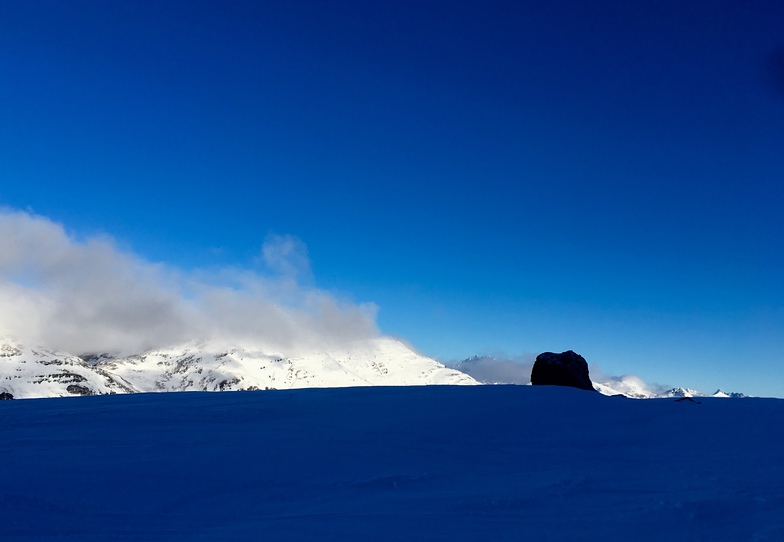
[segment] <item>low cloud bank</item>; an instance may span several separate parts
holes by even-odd
[[[536,355],[530,354],[515,356],[501,354],[493,356],[488,355],[476,356],[450,364],[454,368],[471,376],[482,383],[495,384],[529,384],[531,372]]]
[[[110,236],[95,236],[81,239],[69,234],[60,223],[26,212],[0,208],[0,334],[10,335],[28,343],[77,353],[108,352],[127,354],[189,341],[217,339],[260,346],[288,354],[309,350],[325,350],[378,335],[375,305],[351,302],[314,287],[305,245],[296,237],[271,235],[265,239],[259,260],[265,268],[263,272],[234,268],[188,271],[164,264],[149,262],[140,256],[120,249]]]

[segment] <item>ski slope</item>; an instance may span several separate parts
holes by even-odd
[[[774,399],[731,400],[714,398],[636,400],[556,387],[504,386],[427,386],[253,391],[218,393],[147,393],[0,402],[0,540],[84,541],[111,540],[430,540],[784,540],[784,400]]]

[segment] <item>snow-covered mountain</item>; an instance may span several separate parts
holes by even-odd
[[[398,341],[388,338],[380,338],[356,343],[346,350],[286,357],[268,353],[256,348],[228,348],[216,343],[196,343],[182,347],[158,350],[122,359],[102,360],[95,366],[118,376],[140,391],[208,391],[394,385],[453,384],[477,384],[474,379],[458,371],[447,368],[431,359],[417,354]]]
[[[712,394],[703,393],[694,389],[679,387],[663,390],[648,385],[638,377],[633,375],[626,375],[624,376],[611,379],[601,382],[594,382],[594,386],[596,390],[605,395],[623,395],[627,397],[644,399],[655,398],[680,398],[703,397],[732,398],[741,398],[746,396],[741,393],[727,393],[720,389]]]
[[[724,398],[742,398],[747,397],[745,394],[737,392],[725,392],[719,388],[717,391],[710,395],[711,397]]]
[[[396,386],[439,384],[479,384],[473,378],[414,352],[399,341],[389,338],[380,338],[355,343],[349,348],[338,351],[291,356],[272,354],[259,347],[231,347],[213,342],[193,343],[173,348],[156,350],[124,358],[114,358],[106,354],[78,357],[67,353],[27,347],[16,341],[0,338],[0,393],[9,393],[15,398],[167,391],[214,391],[387,385]]]
[[[285,356],[258,346],[234,346],[216,342],[195,342],[175,347],[154,350],[128,357],[116,358],[108,354],[77,355],[36,347],[29,347],[8,338],[0,338],[0,392],[4,397],[23,398],[167,391],[218,391],[371,386],[399,386],[441,384],[479,384],[484,379],[466,369],[476,369],[476,357],[450,368],[416,353],[399,341],[386,337],[356,342],[342,350]],[[662,389],[649,385],[633,374],[594,382],[595,388],[604,395],[622,395],[632,398],[743,397],[741,393],[726,393],[721,390],[709,395],[687,388]],[[520,376],[505,367],[502,376]],[[508,362],[516,367],[521,364]]]
[[[15,398],[28,397],[52,397],[76,395],[91,395],[121,393],[128,393],[136,390],[99,367],[93,367],[80,358],[67,353],[28,347],[16,341],[0,338],[0,393],[9,394]]]

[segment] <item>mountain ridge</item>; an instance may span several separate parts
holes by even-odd
[[[156,349],[130,356],[114,357],[109,354],[87,354],[82,357],[60,351],[28,346],[7,338],[0,339],[0,392],[16,398],[53,397],[123,393],[178,391],[227,391],[387,385],[394,386],[454,384],[459,385],[479,384],[472,377],[414,352],[399,341],[385,337],[353,342],[348,348],[320,353],[308,353],[286,356],[261,347],[233,346],[218,342],[195,341],[175,347]]]
[[[108,352],[77,355],[41,347],[29,347],[18,341],[0,336],[0,395],[7,398],[29,398],[149,392],[198,391],[252,391],[256,390],[369,386],[467,385],[499,383],[473,373],[472,364],[490,357],[474,356],[450,367],[415,352],[401,341],[387,337],[352,342],[350,346],[326,352],[314,352],[285,355],[262,346],[238,345],[223,341],[193,341],[173,347],[155,349],[129,356],[114,356]],[[626,375],[593,381],[595,389],[605,395],[622,395],[634,399],[711,397],[742,398],[745,394],[718,390],[711,395],[683,387],[665,389],[648,385],[637,376]],[[507,369],[505,373],[519,379],[527,365],[509,361],[509,367],[514,366],[514,374]]]
[[[454,368],[464,372],[484,384],[499,384],[510,383],[529,386],[534,356],[505,356],[499,357],[485,354],[472,356],[450,364]],[[629,374],[614,377],[604,376],[599,371],[599,376],[593,375],[592,380],[595,389],[604,395],[622,395],[630,398],[641,399],[665,398],[702,397],[722,397],[741,398],[747,396],[741,393],[732,392],[728,393],[720,389],[712,394],[704,393],[690,388],[678,387],[669,388],[657,385],[650,385],[637,376]]]

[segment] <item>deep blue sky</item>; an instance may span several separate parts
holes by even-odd
[[[105,231],[145,258],[187,268],[251,264],[267,233],[292,234],[307,243],[317,284],[379,305],[382,331],[405,337],[424,353],[445,360],[491,351],[519,353],[574,349],[609,373],[637,373],[647,380],[709,389],[721,386],[755,394],[784,395],[784,4],[768,1],[585,2],[549,0],[540,2],[302,2],[102,2],[6,2],[0,5],[0,205],[38,212],[82,235]]]

